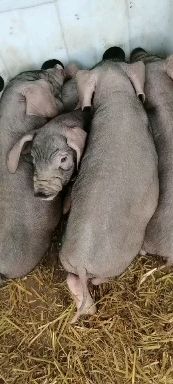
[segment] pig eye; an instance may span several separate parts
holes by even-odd
[[[61,158],[61,163],[65,163],[67,159],[67,156],[65,156]]]

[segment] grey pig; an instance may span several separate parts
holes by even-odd
[[[117,63],[107,59],[91,71],[79,71],[76,76],[82,109],[90,107],[93,99],[94,116],[92,121],[88,144],[81,165],[78,176],[72,191],[72,205],[60,255],[60,259],[64,267],[68,271],[67,282],[76,302],[77,312],[73,320],[76,321],[81,314],[94,314],[96,309],[88,289],[88,278],[94,284],[98,284],[111,277],[120,275],[129,265],[140,250],[143,240],[146,226],[157,206],[158,194],[157,158],[152,137],[148,128],[148,119],[139,98],[145,99],[143,88],[145,76],[145,67],[142,62],[131,65],[124,63]]]
[[[52,232],[58,223],[61,210],[59,200],[45,204],[41,201],[33,196],[32,185],[32,168],[26,162],[21,161],[17,170],[16,164],[18,164],[19,157],[16,159],[15,151],[12,150],[13,157],[9,152],[20,138],[25,134],[44,125],[51,118],[52,118],[62,111],[62,103],[59,97],[64,79],[64,70],[59,66],[47,71],[37,71],[25,72],[17,76],[9,82],[0,100],[0,178],[1,182],[0,195],[0,215],[1,219],[0,236],[0,279],[1,283],[5,278],[13,278],[23,276],[33,269],[44,254],[48,248]],[[7,167],[8,162],[9,171]]]
[[[158,155],[159,193],[159,200],[157,209],[147,227],[143,248],[143,251],[147,253],[159,255],[166,258],[169,264],[173,264],[173,176],[172,178],[173,170],[173,54],[165,60],[149,54],[141,48],[138,48],[133,51],[131,55],[131,61],[143,60],[146,66],[146,80],[145,87],[146,101],[145,105],[151,125],[153,137]]]

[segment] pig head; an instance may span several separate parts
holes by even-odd
[[[79,167],[79,163],[84,149],[86,137],[86,132],[83,130],[84,126],[84,116],[81,110],[76,110],[76,111],[61,115],[53,119],[40,129],[31,131],[23,136],[14,146],[8,155],[7,165],[10,172],[15,173],[19,164],[19,158],[26,143],[31,144],[28,149],[25,147],[23,158],[32,163],[34,172],[33,177],[34,195],[44,200],[53,200],[70,180],[75,169]]]

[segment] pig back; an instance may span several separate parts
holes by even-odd
[[[172,207],[173,185],[173,180],[172,176],[173,170],[173,94],[173,81],[167,74],[165,70],[164,61],[153,63],[148,63],[146,66],[146,85],[145,89],[146,97],[146,108],[150,122],[157,153],[158,153],[159,194],[159,199],[158,206],[154,214],[147,227],[145,238],[144,247],[148,253],[155,254],[166,257],[172,257],[173,249],[173,242],[172,238],[173,226],[173,211]]]
[[[151,135],[148,129],[148,120],[141,104],[135,96],[129,98],[129,93],[117,92],[106,102],[96,108],[93,120],[87,148],[82,161],[78,177],[73,188],[72,205],[61,254],[61,260],[64,266],[68,271],[76,273],[81,264],[85,267],[89,275],[108,277],[118,275],[124,270],[139,251],[142,243],[146,226],[156,207],[158,195],[157,162],[157,157]]]

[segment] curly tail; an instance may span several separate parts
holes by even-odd
[[[96,307],[88,289],[88,280],[87,273],[85,268],[79,268],[78,272],[78,276],[71,273],[68,274],[67,279],[67,283],[70,290],[76,302],[77,307],[77,311],[73,318],[71,322],[71,324],[75,323],[79,318],[82,315],[88,314],[89,315],[93,315],[96,311]]]

